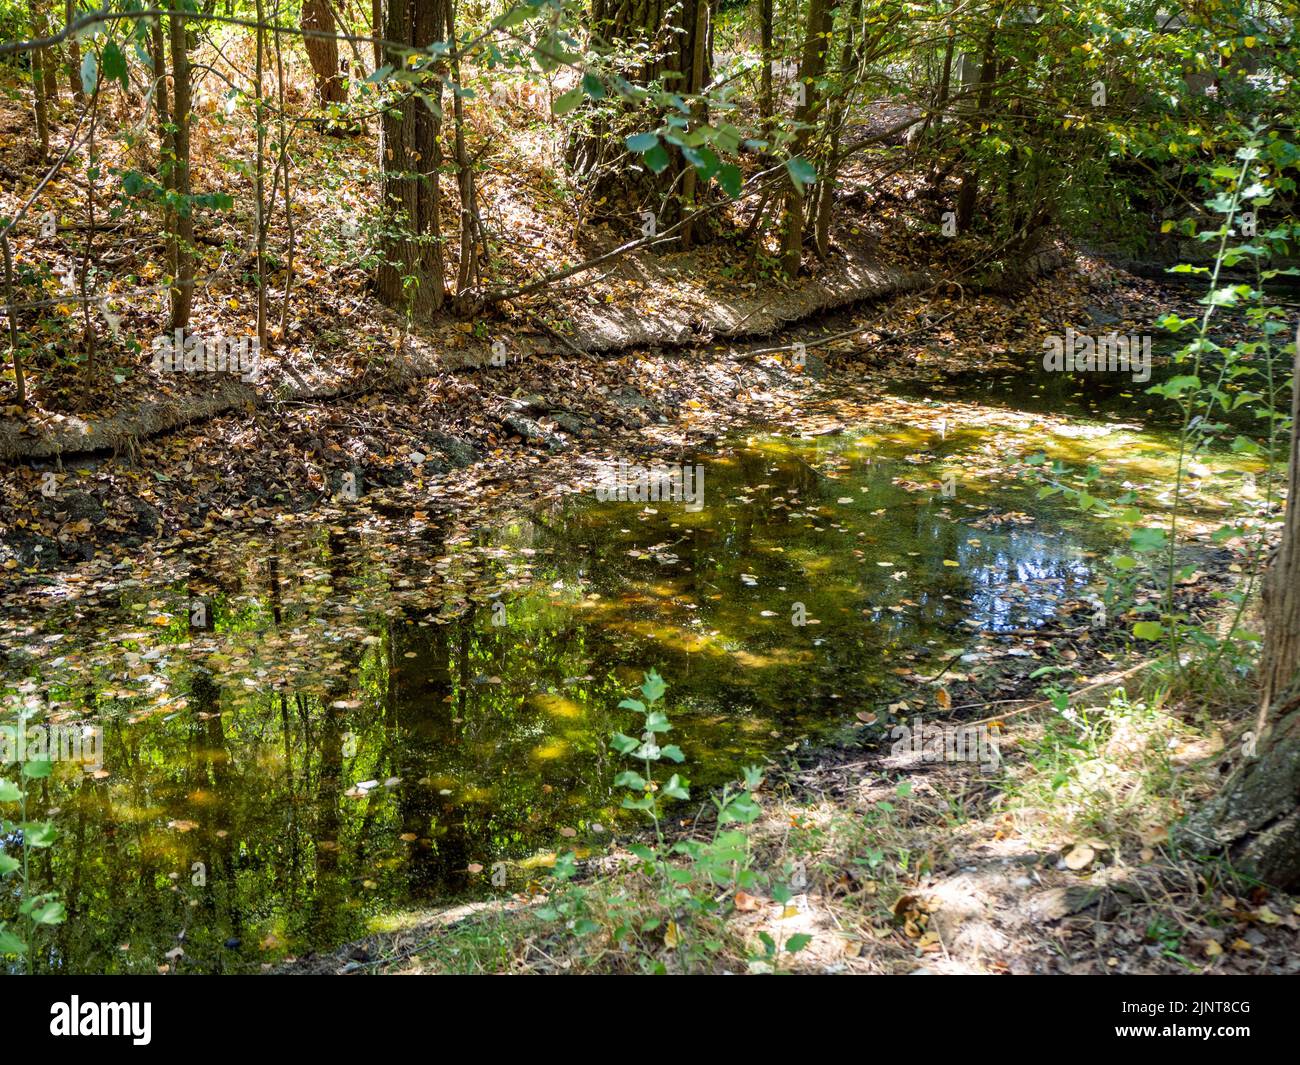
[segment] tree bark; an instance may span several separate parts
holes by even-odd
[[[761,46],[762,66],[760,73],[760,108],[761,128],[764,134],[769,133],[774,113],[773,79],[772,66],[774,58],[774,23],[773,0],[759,0],[760,42]]]
[[[852,0],[844,36],[841,58],[841,85],[827,118],[829,130],[829,143],[823,168],[816,188],[816,207],[815,244],[818,257],[825,259],[829,252],[829,236],[832,219],[838,171],[837,157],[843,128],[847,118],[850,100],[850,86],[856,82],[856,72],[862,60],[862,48],[858,36],[861,13],[861,0]]]
[[[43,69],[43,50],[35,49],[28,53],[30,57],[34,112],[39,150],[42,160],[49,152],[49,126]],[[42,19],[35,0],[29,0],[30,25],[33,38],[41,36]]]
[[[322,105],[346,102],[346,84],[340,74],[338,47],[335,38],[304,37],[305,48],[314,73],[317,102]],[[337,28],[333,14],[326,0],[303,0],[301,24],[302,29],[336,34]]]
[[[1288,467],[1288,497],[1281,542],[1265,577],[1263,592],[1265,639],[1261,660],[1262,702],[1256,730],[1245,737],[1245,758],[1217,796],[1192,816],[1178,836],[1192,848],[1226,852],[1235,868],[1285,891],[1300,889],[1300,332],[1298,328],[1293,368],[1292,428]]]
[[[60,60],[59,51],[56,45],[41,49],[45,94],[49,104],[57,103],[59,99],[58,68]],[[43,36],[52,36],[56,31],[54,20],[47,6],[43,6],[42,15]]]
[[[825,59],[829,48],[833,16],[830,0],[809,0],[809,4],[803,48],[798,71],[798,82],[803,88],[802,102],[797,104],[794,118],[799,127],[791,147],[791,156],[799,156],[809,143],[811,128],[816,119],[821,102],[816,83],[825,71]],[[782,263],[784,272],[790,277],[797,273],[802,259],[805,197],[803,190],[791,180],[785,194]]]
[[[75,38],[69,37],[66,43],[68,59],[69,89],[74,101],[81,102],[84,97],[84,91],[81,79],[80,70],[82,59],[78,42]],[[65,0],[65,25],[71,25],[78,13],[77,3],[73,0]]]
[[[169,136],[172,157],[169,161],[171,188],[181,200],[181,204],[168,210],[169,264],[172,277],[170,323],[171,330],[188,327],[192,308],[194,283],[194,260],[193,249],[194,229],[191,196],[190,153],[190,132],[192,101],[191,77],[185,16],[172,15],[168,17],[172,67],[172,131]]]
[[[441,80],[429,76],[416,91],[407,91],[383,113],[381,142],[382,194],[384,209],[392,215],[398,234],[387,238],[376,280],[380,298],[391,306],[407,310],[414,318],[427,318],[443,308],[446,297],[443,241],[439,204],[439,171],[442,160],[440,141],[442,108]],[[389,0],[384,37],[390,42],[421,48],[443,38],[449,19],[448,0]],[[384,62],[400,70],[406,62],[405,57],[389,49]]]
[[[977,160],[969,159],[960,188],[956,213],[957,228],[961,232],[966,232],[973,220],[978,197],[980,178]],[[981,117],[987,113],[992,103],[993,84],[996,77],[996,30],[990,29],[986,35],[979,78],[978,112]]]
[[[630,82],[642,87],[662,78],[665,89],[685,97],[700,93],[712,78],[712,6],[715,0],[592,0],[591,43],[594,50],[606,50],[616,43],[625,46],[642,46],[645,59],[633,67],[619,72]],[[659,229],[676,224],[689,207],[693,167],[670,145],[672,163],[658,175],[636,177],[643,195],[648,184]],[[568,147],[567,161],[575,173],[586,175],[596,172],[613,157],[626,155],[619,131],[602,122],[576,134]],[[629,173],[602,173],[599,187],[606,191],[626,191]],[[691,125],[708,118],[703,104],[695,104]]]

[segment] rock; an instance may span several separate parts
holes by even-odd
[[[549,406],[545,398],[538,394],[524,394],[511,398],[510,403],[513,409],[517,411],[544,414],[549,411]]]
[[[133,529],[142,535],[151,537],[157,535],[160,524],[160,514],[157,508],[143,500],[133,496],[127,496],[124,500],[125,508],[131,512]]]
[[[62,494],[54,501],[59,511],[66,512],[69,521],[89,520],[92,524],[105,520],[105,512],[101,504],[95,497],[84,491],[73,491]]]
[[[1119,317],[1098,307],[1092,306],[1087,306],[1085,310],[1092,322],[1098,325],[1112,325],[1117,324],[1121,321]]]
[[[551,418],[563,431],[575,435],[579,435],[586,431],[589,423],[585,419],[569,412],[560,411],[552,414]]]
[[[502,420],[503,427],[531,443],[541,444],[553,451],[561,450],[567,446],[566,441],[536,420],[517,414],[508,414]]]
[[[452,468],[463,468],[471,465],[480,459],[479,452],[472,444],[461,438],[445,434],[436,433],[429,437],[431,443],[440,451]]]

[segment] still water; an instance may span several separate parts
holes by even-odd
[[[860,422],[841,420],[816,433],[733,437],[715,451],[683,458],[704,467],[704,505],[596,501],[594,493],[493,527],[415,522],[408,528],[332,520],[278,537],[264,531],[191,549],[185,580],[127,582],[107,596],[4,622],[4,720],[26,708],[35,723],[102,727],[98,768],[63,764],[32,788],[30,818],[51,818],[61,829],[56,846],[31,853],[34,882],[62,893],[69,918],[46,937],[36,968],[80,972],[239,971],[362,936],[383,913],[524,886],[556,847],[597,847],[623,827],[608,735],[633,723],[617,704],[652,666],[669,682],[667,705],[696,800],[752,763],[852,723],[859,712],[881,710],[957,652],[1045,622],[1060,600],[1082,594],[1117,535],[1102,521],[1083,522],[1056,499],[1041,502],[1016,461],[1036,449],[1067,459],[1111,462],[1132,484],[1158,486],[1168,437],[1089,410],[1088,402],[993,386],[972,400],[886,397]],[[505,869],[506,888],[490,885],[492,868]],[[1043,412],[1074,402],[1068,419]]]

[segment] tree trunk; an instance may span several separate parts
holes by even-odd
[[[478,237],[481,227],[477,204],[477,192],[473,167],[469,157],[465,136],[465,113],[462,95],[455,94],[453,98],[454,118],[454,150],[460,202],[460,232],[459,263],[456,285],[457,294],[464,295],[478,280],[481,272],[478,256]],[[458,85],[462,83],[459,51],[451,53],[452,80]],[[455,12],[453,8],[449,12],[449,39],[454,39],[455,33],[454,20]]]
[[[338,47],[336,39],[308,36],[303,39],[314,74],[317,100],[322,105],[346,102],[346,85],[340,74]],[[304,0],[302,7],[301,29],[336,34],[337,28],[333,14],[326,0]]]
[[[80,70],[82,59],[78,41],[71,37],[66,41],[68,60],[69,88],[74,101],[81,102],[84,97],[84,91],[81,79]],[[71,25],[78,13],[76,0],[65,0],[65,25]]]
[[[48,104],[58,103],[59,98],[58,75],[58,68],[60,60],[59,51],[55,45],[42,49],[42,65],[45,93]],[[43,36],[53,36],[56,31],[54,20],[48,8],[44,7],[43,11],[42,28]]]
[[[695,0],[693,46],[687,69],[690,73],[689,85],[704,86],[704,72],[708,65],[708,45],[710,37],[710,6],[707,0]],[[683,159],[682,210],[686,217],[680,234],[682,250],[691,248],[694,233],[694,225],[690,215],[694,209],[697,191],[697,170]],[[707,120],[703,104],[695,102],[692,111],[692,126],[698,126]]]
[[[182,200],[183,207],[168,210],[169,264],[172,279],[170,325],[171,330],[187,328],[191,315],[194,283],[193,224],[192,206],[188,201],[191,191],[190,162],[190,131],[192,102],[190,69],[185,16],[170,15],[169,26],[172,66],[172,131],[169,135],[173,157],[169,160],[171,187]]]
[[[759,0],[759,12],[762,65],[760,73],[760,107],[761,129],[765,135],[769,132],[774,114],[773,75],[772,66],[774,55],[774,23],[773,0]]]
[[[794,118],[799,127],[791,148],[791,157],[799,156],[808,144],[811,127],[816,119],[821,101],[816,84],[824,72],[826,55],[829,50],[833,16],[829,0],[809,0],[805,37],[798,72],[798,83],[802,88],[802,100],[797,104]],[[802,257],[804,218],[804,191],[792,180],[786,190],[784,210],[784,229],[782,255],[783,271],[793,277],[798,271]]]
[[[401,234],[387,238],[376,280],[380,298],[389,305],[408,311],[414,318],[427,318],[442,308],[446,299],[443,241],[439,208],[439,170],[442,159],[440,141],[442,105],[441,80],[428,76],[418,91],[407,92],[383,115],[381,144],[382,194],[384,209],[397,215],[394,221]],[[390,42],[422,48],[443,38],[449,19],[447,0],[389,0],[384,37]],[[401,69],[406,58],[389,50],[384,62]]]
[[[1288,468],[1288,500],[1280,545],[1262,585],[1265,639],[1260,668],[1263,687],[1261,710],[1255,732],[1246,734],[1246,757],[1216,797],[1191,817],[1178,837],[1195,850],[1225,851],[1237,869],[1285,891],[1300,889],[1300,332],[1298,328],[1293,369],[1292,426]]]
[[[841,85],[828,117],[829,141],[826,161],[816,189],[815,244],[818,256],[825,259],[829,252],[829,233],[832,220],[838,169],[837,155],[850,104],[850,88],[857,81],[856,72],[862,60],[861,43],[858,39],[858,29],[861,18],[861,0],[853,0],[844,34],[844,40],[841,57]]]
[[[957,227],[960,232],[966,232],[972,223],[977,202],[980,178],[977,160],[969,159],[960,188],[956,214]],[[986,115],[992,103],[993,84],[996,76],[995,30],[990,29],[986,36],[979,77],[978,118]]]
[[[602,52],[614,46],[642,48],[643,60],[619,72],[633,85],[644,86],[662,77],[668,90],[684,97],[700,93],[712,78],[712,0],[592,0],[591,47]],[[645,196],[647,183],[659,229],[676,224],[691,201],[692,168],[675,148],[668,146],[672,163],[658,175],[636,175],[640,193]],[[566,152],[568,163],[577,174],[593,174],[614,156],[626,156],[621,131],[601,122],[576,134]],[[627,193],[628,173],[601,173],[600,187],[591,192]],[[658,122],[661,116],[638,116],[636,130]],[[707,119],[707,111],[697,104],[692,116],[692,126]]]
[[[29,54],[30,58],[34,108],[38,144],[42,160],[49,152],[49,126],[43,69],[43,49],[33,49]],[[42,20],[35,0],[29,0],[30,25],[33,37],[41,37]]]

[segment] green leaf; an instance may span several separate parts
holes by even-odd
[[[1150,640],[1155,640],[1161,638],[1165,632],[1164,628],[1160,622],[1148,621],[1143,621],[1135,623],[1132,630],[1135,637],[1139,639]]]
[[[663,172],[668,166],[670,161],[666,150],[659,143],[643,154],[643,159],[647,167],[657,174]]]
[[[57,837],[57,828],[50,822],[28,822],[21,825],[25,845],[36,848],[43,848],[51,846]]]
[[[677,745],[669,745],[661,748],[661,756],[679,764],[684,761],[684,754]]]
[[[740,168],[733,164],[728,164],[721,167],[716,176],[716,180],[725,193],[733,199],[740,195],[743,182],[743,176]]]
[[[100,60],[103,75],[106,80],[117,80],[125,91],[129,86],[129,79],[126,59],[116,43],[110,41],[104,46]]]
[[[671,725],[666,715],[659,711],[652,711],[648,713],[645,724],[647,731],[658,733],[666,732],[671,730]]]
[[[689,798],[689,793],[686,787],[686,781],[680,778],[678,774],[673,774],[663,786],[662,793],[665,797],[684,800]]]
[[[1166,543],[1166,535],[1163,529],[1135,528],[1130,535],[1130,544],[1137,553],[1148,553],[1162,549]]]
[[[616,751],[621,754],[628,754],[639,745],[639,740],[619,732],[614,732],[611,737],[611,742]]]
[[[526,3],[517,6],[508,11],[497,20],[496,26],[501,29],[508,29],[521,24],[537,14],[538,8]]]
[[[646,781],[642,776],[634,771],[623,771],[615,777],[614,784],[617,787],[627,787],[643,793],[646,788]]]
[[[23,794],[23,789],[13,782],[4,779],[0,779],[0,802],[17,802],[21,801]]]
[[[0,924],[0,955],[13,954],[25,954],[27,949],[25,942],[5,927]]]
[[[66,911],[63,903],[59,901],[52,901],[33,909],[31,916],[32,922],[42,925],[52,925],[62,923],[66,918]]]
[[[596,100],[604,99],[607,94],[604,86],[600,79],[593,74],[587,73],[583,75],[582,84],[582,90],[589,97]]]
[[[642,154],[659,145],[659,137],[653,133],[641,133],[629,136],[625,140],[625,145],[632,152]]]
[[[47,760],[33,760],[25,763],[22,769],[22,775],[27,778],[32,779],[42,779],[50,776],[52,772],[52,763]]]
[[[552,107],[553,113],[558,116],[563,115],[575,109],[584,100],[584,94],[581,87],[576,87],[563,94],[554,101]]]
[[[800,933],[790,937],[785,944],[785,951],[789,953],[795,953],[803,949],[811,942],[812,938],[811,934]]]
[[[786,161],[786,167],[793,183],[798,191],[802,193],[806,185],[814,183],[817,176],[815,167],[808,161],[801,157],[794,157]]]
[[[0,876],[8,875],[20,868],[21,864],[18,860],[7,854],[0,852]]]
[[[662,698],[666,690],[666,684],[656,670],[651,669],[645,676],[640,690],[647,703],[653,703]]]
[[[633,710],[642,713],[646,713],[646,708],[645,704],[638,700],[627,698],[619,702],[618,707]]]
[[[80,73],[83,90],[85,94],[89,95],[93,94],[98,82],[98,68],[96,52],[88,48],[82,60]]]

